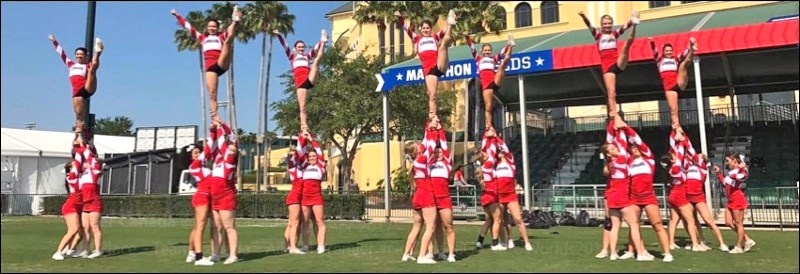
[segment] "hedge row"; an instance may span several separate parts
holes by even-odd
[[[103,196],[103,216],[140,217],[192,217],[194,213],[191,203],[191,195],[134,195],[130,196]],[[287,212],[285,201],[286,193],[266,193],[262,194],[237,194],[238,202],[236,213],[237,217],[254,218],[286,218]],[[326,219],[361,219],[365,216],[366,199],[363,194],[324,194]],[[44,215],[60,215],[62,206],[67,196],[51,196],[43,198]]]

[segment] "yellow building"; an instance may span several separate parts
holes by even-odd
[[[504,41],[509,33],[519,38],[559,33],[587,28],[578,14],[583,10],[594,26],[600,26],[600,16],[607,14],[612,16],[617,24],[628,21],[633,10],[638,10],[643,21],[676,16],[761,5],[780,1],[579,1],[494,1],[505,10],[506,27],[500,35],[489,34],[482,37],[480,42]],[[343,43],[356,50],[356,54],[364,54],[379,55],[379,31],[375,24],[359,25],[353,18],[354,10],[359,8],[357,3],[351,1],[326,14],[332,25],[332,37],[341,37],[339,43]],[[364,144],[357,156],[356,179],[362,190],[374,188],[374,182],[383,178],[383,143]],[[401,29],[390,29],[385,32],[386,54],[390,55],[394,53],[414,54],[412,42]],[[572,106],[565,109],[570,117],[600,116],[607,114],[605,104],[592,106]],[[625,112],[658,111],[664,108],[663,100],[623,104],[621,110]],[[464,115],[466,98],[465,93],[459,92],[457,98],[456,111],[452,122],[454,130],[461,131],[465,130]],[[710,97],[707,102],[711,108],[730,105],[730,98]],[[402,158],[401,143],[394,141],[391,146],[392,150],[391,155],[395,158]],[[457,90],[466,90],[466,81],[454,81],[450,83],[440,82],[440,85],[454,85]],[[444,27],[444,20],[439,19],[434,31]],[[399,160],[392,159],[392,169],[399,167]],[[365,182],[371,182],[368,187]]]

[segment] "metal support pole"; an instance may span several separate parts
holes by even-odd
[[[382,93],[383,117],[383,137],[385,153],[384,186],[385,212],[386,223],[390,222],[391,212],[390,190],[391,186],[390,175],[390,145],[388,130],[388,94],[385,92]]]
[[[698,119],[700,138],[701,150],[703,154],[708,155],[708,146],[706,136],[705,120],[704,105],[702,93],[702,86],[700,66],[700,60],[699,56],[695,55],[692,60],[693,61],[695,82]],[[708,205],[711,211],[711,207],[712,195],[710,182],[708,176],[707,177],[704,183],[705,193],[706,193],[711,195],[706,195],[706,205]]]
[[[528,146],[527,131],[527,120],[526,122],[527,113],[525,101],[524,84],[524,79],[522,75],[519,75],[518,78],[519,91],[520,113],[520,117],[522,144],[523,173],[525,208],[526,209],[530,210],[531,205],[530,181],[529,176],[530,171],[529,168]]]

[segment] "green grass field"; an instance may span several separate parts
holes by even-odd
[[[328,253],[322,254],[291,255],[282,252],[285,220],[238,220],[241,262],[231,265],[220,264],[210,267],[196,267],[184,262],[187,252],[187,236],[192,223],[191,219],[103,219],[105,256],[95,259],[69,259],[54,262],[50,257],[65,230],[62,219],[55,217],[3,217],[2,222],[2,242],[1,271],[6,272],[727,272],[799,272],[798,232],[758,231],[748,232],[759,243],[747,254],[733,255],[720,252],[715,241],[709,243],[715,250],[698,254],[684,250],[674,251],[675,262],[663,263],[658,259],[652,262],[612,261],[593,257],[599,249],[600,228],[557,227],[545,230],[528,230],[535,250],[527,253],[520,246],[511,251],[494,251],[474,248],[474,243],[479,227],[475,225],[456,225],[458,238],[456,263],[440,262],[435,265],[418,265],[413,262],[400,262],[402,250],[410,224],[370,224],[358,222],[328,222]],[[661,253],[653,230],[646,227],[645,234],[648,250],[659,258]],[[734,232],[723,230],[726,240],[733,244]]]

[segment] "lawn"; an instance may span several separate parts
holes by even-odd
[[[509,251],[490,251],[488,245],[479,251],[474,245],[479,225],[457,225],[457,263],[442,261],[435,265],[418,265],[413,262],[400,262],[402,250],[410,224],[398,224],[351,222],[340,221],[328,223],[328,253],[322,254],[291,255],[282,252],[285,220],[238,220],[241,262],[231,265],[220,264],[210,267],[198,267],[185,263],[188,233],[192,223],[191,219],[104,219],[102,223],[106,255],[96,259],[69,259],[54,262],[50,257],[65,230],[62,219],[57,217],[3,217],[2,222],[2,242],[1,271],[6,272],[597,272],[799,272],[798,232],[752,231],[748,233],[759,243],[747,254],[733,255],[717,251],[718,244],[712,240],[709,244],[714,250],[702,253],[681,250],[672,252],[676,261],[665,264],[658,259],[652,262],[612,261],[592,257],[599,251],[600,228],[559,227],[543,230],[528,230],[535,250],[527,253],[521,246]],[[655,235],[651,228],[645,228],[645,237],[648,250],[658,258],[661,253]],[[723,230],[726,241],[733,244],[734,232]],[[678,236],[685,239],[682,230]]]

